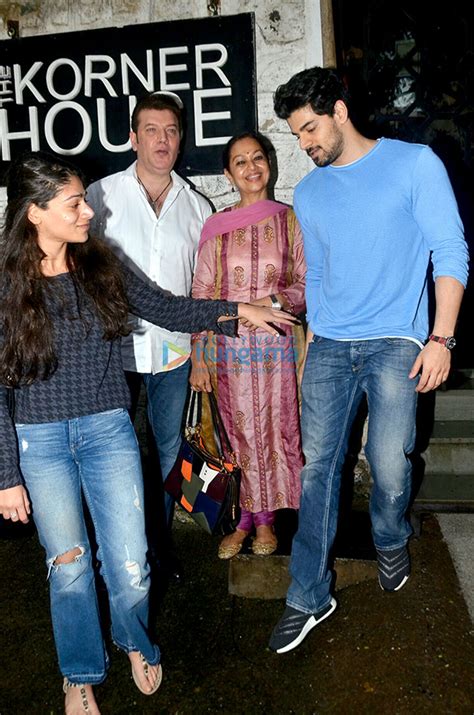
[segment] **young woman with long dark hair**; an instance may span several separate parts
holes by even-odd
[[[46,553],[53,627],[60,668],[64,677],[65,707],[67,714],[100,713],[91,687],[105,680],[108,663],[99,617],[91,551],[83,510],[84,497],[94,526],[102,575],[108,589],[113,641],[129,655],[134,681],[143,694],[155,693],[161,681],[160,650],[149,637],[148,622],[149,568],[146,558],[141,467],[137,440],[127,412],[129,396],[121,365],[120,338],[127,333],[129,312],[173,330],[196,331],[208,328],[231,335],[236,325],[229,320],[240,317],[275,334],[268,321],[290,323],[291,317],[269,309],[224,301],[195,300],[167,295],[145,283],[119,262],[105,245],[87,234],[93,210],[85,203],[83,182],[77,169],[53,157],[31,153],[11,168],[8,183],[8,199],[0,257],[0,513],[8,520],[27,522],[31,512]],[[7,394],[15,396],[13,412]]]

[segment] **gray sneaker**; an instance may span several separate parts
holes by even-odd
[[[287,606],[282,617],[276,626],[272,634],[269,644],[270,649],[277,653],[285,653],[299,646],[311,630],[330,615],[335,609],[337,605],[335,598],[331,598],[330,602],[327,606],[316,613],[312,614],[305,613],[291,607]]]
[[[379,583],[381,588],[386,591],[392,592],[400,590],[405,584],[410,575],[410,561],[407,547],[404,546],[397,549],[391,550],[377,550],[378,571]]]

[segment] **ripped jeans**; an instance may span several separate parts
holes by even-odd
[[[45,549],[50,587],[50,601],[54,635],[61,673],[74,683],[101,683],[106,675],[108,660],[101,629],[92,555],[85,522],[82,498],[86,500],[94,526],[98,550],[97,555],[109,597],[113,641],[124,651],[141,651],[149,663],[156,664],[160,658],[159,648],[149,639],[148,624],[150,572],[146,557],[147,545],[144,528],[142,472],[136,437],[127,410],[115,409],[109,411],[53,423],[16,425],[20,457],[20,468],[31,500],[33,515],[41,543]],[[69,563],[54,563],[58,557],[74,550],[78,553]]]
[[[369,414],[367,443],[365,449],[373,480],[370,503],[370,512],[374,545],[380,549],[393,550],[406,544],[412,530],[406,516],[411,494],[411,464],[409,456],[414,449],[418,378],[409,379],[408,375],[420,350],[416,343],[407,339],[391,338],[350,341],[337,341],[315,336],[309,345],[302,384],[302,411],[301,424],[305,465],[302,471],[302,492],[299,514],[298,530],[293,540],[290,564],[291,583],[287,596],[287,604],[306,613],[315,613],[329,604],[332,574],[329,563],[337,527],[341,472],[345,458],[352,424],[364,393],[367,397]]]

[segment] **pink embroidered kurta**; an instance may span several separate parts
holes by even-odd
[[[300,437],[298,391],[295,367],[295,354],[303,352],[303,341],[295,338],[303,329],[278,326],[283,335],[274,338],[262,330],[250,331],[240,324],[238,338],[214,336],[207,343],[207,360],[222,417],[242,471],[241,506],[250,512],[271,511],[282,508],[298,508],[300,496],[300,473],[303,463]],[[276,202],[262,201],[247,208],[224,211],[209,218],[203,229],[192,291],[194,298],[219,298],[247,302],[272,294],[283,293],[296,314],[304,310],[304,288],[305,268],[301,232],[292,209]]]

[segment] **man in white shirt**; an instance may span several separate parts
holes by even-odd
[[[173,171],[179,152],[182,135],[182,100],[173,92],[159,91],[145,96],[137,104],[132,114],[130,140],[138,158],[130,167],[92,184],[88,189],[87,198],[95,213],[91,231],[109,241],[122,260],[141,275],[176,295],[190,296],[195,255],[203,223],[212,212],[209,203]],[[131,389],[142,378],[146,388],[148,418],[154,434],[163,479],[167,476],[175,461],[180,444],[180,430],[187,391],[191,348],[189,335],[165,330],[140,319],[134,319],[134,332],[123,340],[123,361]],[[168,525],[171,526],[172,500],[166,494],[165,502]]]

